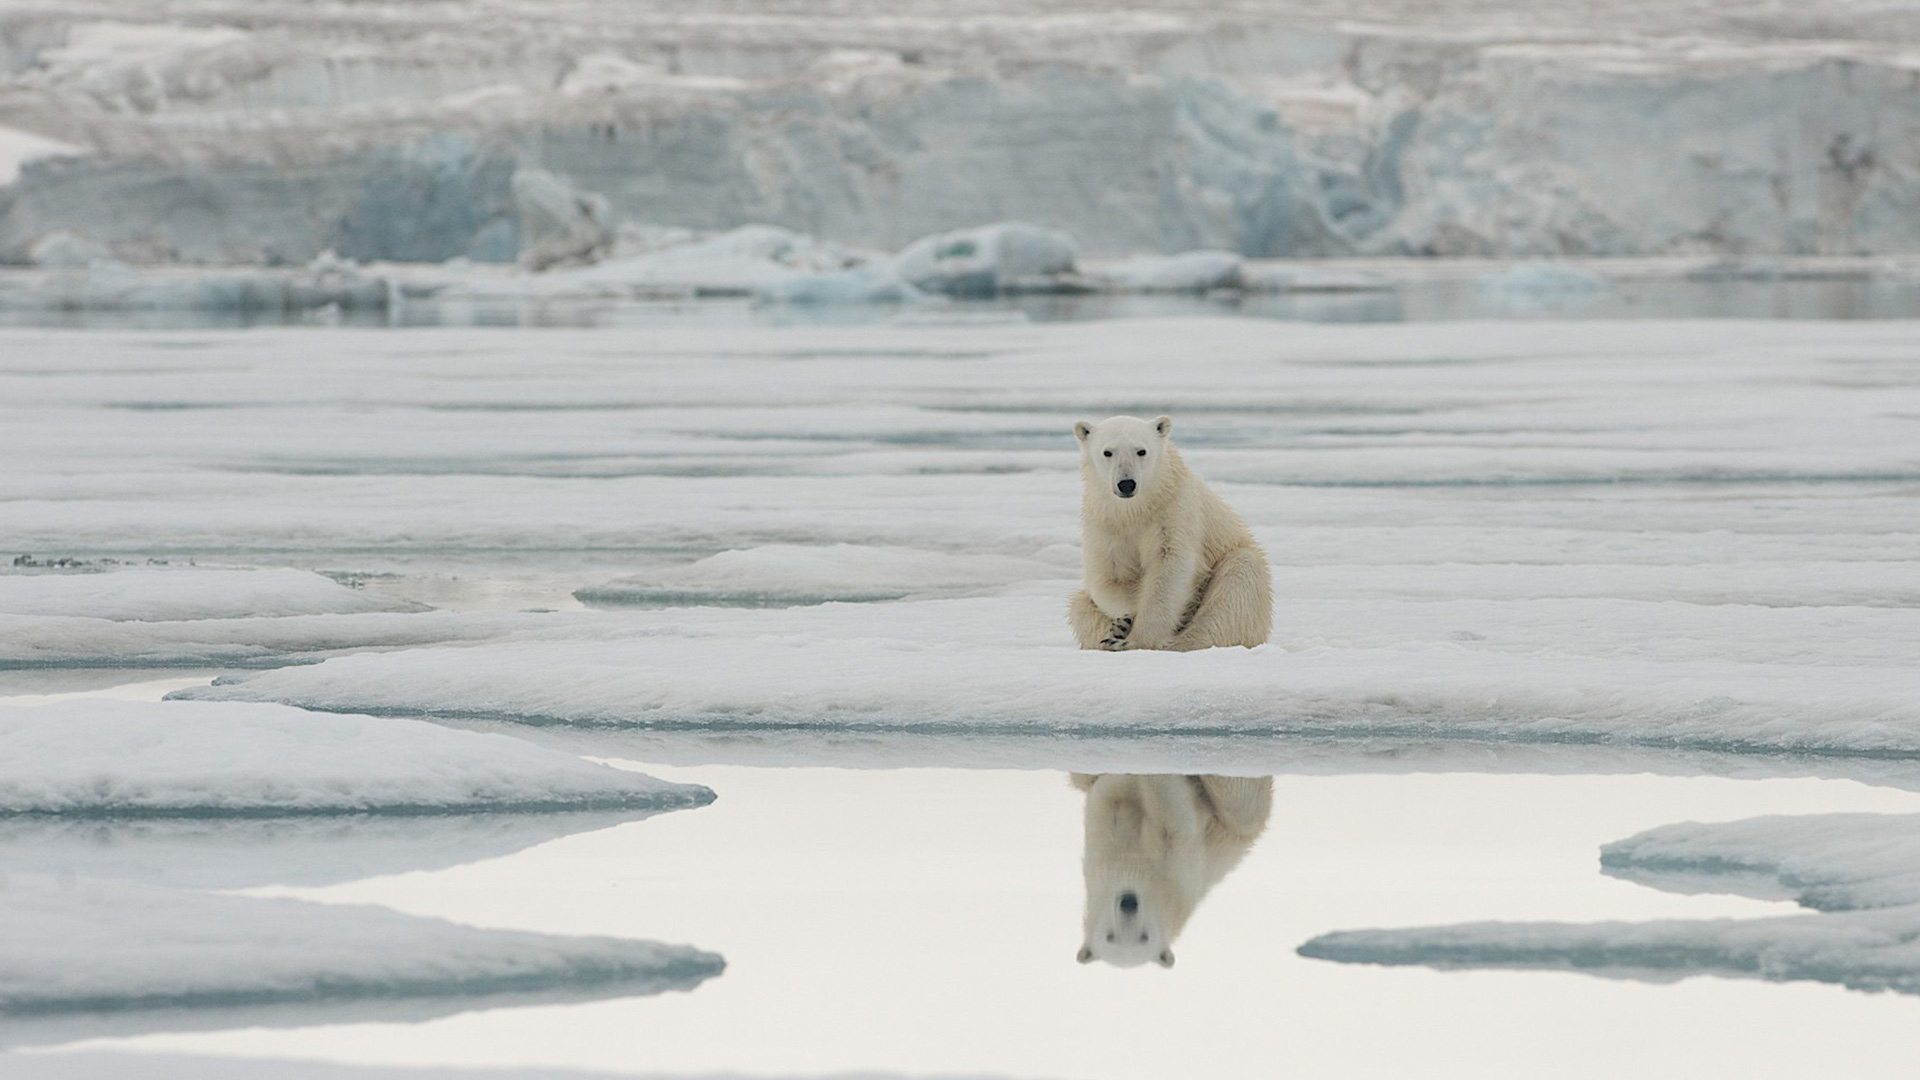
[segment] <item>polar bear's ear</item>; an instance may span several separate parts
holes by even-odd
[[[1154,427],[1157,434],[1164,438],[1170,433],[1171,425],[1171,417],[1163,414],[1157,417],[1154,422]]]
[[[1158,964],[1164,968],[1170,968],[1174,966],[1175,958],[1172,949],[1168,948],[1163,950],[1157,959]]]
[[[1073,430],[1076,437],[1080,442],[1084,443],[1089,436],[1092,430],[1092,426],[1083,421],[1077,422],[1073,425]]]
[[[1092,962],[1093,955],[1089,947],[1083,945],[1079,950],[1076,957],[1077,962],[1081,964],[1086,964]]]

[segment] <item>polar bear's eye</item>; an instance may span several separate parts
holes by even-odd
[[[1111,450],[1103,451],[1105,457],[1111,458],[1113,456],[1113,452]]]
[[[1137,456],[1144,457],[1147,453],[1145,449],[1138,449],[1137,452]]]

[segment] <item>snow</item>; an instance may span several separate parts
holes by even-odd
[[[1835,983],[1854,989],[1920,992],[1920,815],[1832,814],[1788,817],[1772,816],[1725,823],[1684,823],[1659,827],[1602,848],[1602,864],[1608,873],[1674,892],[1735,892],[1766,899],[1790,898],[1821,913],[1761,919],[1590,924],[1487,923],[1440,927],[1336,932],[1318,937],[1300,947],[1305,956],[1349,962],[1460,967],[1568,969],[1603,975],[1665,981],[1700,974],[1784,981],[1807,980]]]
[[[593,763],[503,736],[462,732],[414,721],[356,716],[317,716],[282,707],[129,702],[86,699],[37,706],[0,707],[0,813],[106,816],[252,816],[359,813],[435,813],[691,806],[712,800],[712,791]]]
[[[622,579],[580,589],[575,596],[593,603],[727,603],[751,606],[844,601],[892,600],[910,596],[985,590],[1037,579],[1072,579],[1079,571],[1079,551],[1063,546],[1045,549],[1032,557],[944,552],[894,546],[837,544],[825,546],[773,545],[723,552],[683,566],[668,568],[647,577]]]
[[[1163,292],[1203,292],[1215,289],[1239,289],[1245,286],[1243,259],[1236,253],[1224,251],[1194,251],[1166,256],[1142,256],[1101,266],[1091,275],[1102,289],[1150,293]]]
[[[610,256],[584,266],[568,266],[543,273],[499,278],[480,276],[458,277],[447,283],[445,296],[676,296],[753,295],[758,291],[805,283],[818,274],[837,273],[864,257],[859,253],[781,227],[750,224],[712,236],[686,238],[636,252],[623,252],[614,240],[581,241],[588,244],[616,243]]]
[[[0,188],[17,182],[23,166],[43,158],[80,155],[86,153],[83,148],[0,124]]]
[[[0,897],[0,1019],[62,1013],[376,999],[475,997],[560,990],[591,996],[618,996],[690,988],[722,971],[722,958],[684,946],[600,937],[571,937],[466,927],[377,908],[199,893],[128,883],[10,874]]]
[[[712,605],[671,610],[367,613],[131,625],[42,614],[6,625],[20,659],[45,639],[45,662],[327,661],[194,692],[320,708],[736,732],[783,728],[951,739],[1073,731],[1082,738],[1465,739],[1734,753],[1920,754],[1920,721],[1909,683],[1920,601],[1913,324],[1727,321],[1318,326],[1219,319],[1167,319],[1082,324],[482,331],[0,334],[0,411],[14,467],[0,474],[11,542],[45,557],[219,557],[400,572],[454,558],[464,575],[540,568],[558,599]],[[1072,421],[1167,411],[1193,465],[1245,516],[1273,560],[1278,609],[1271,646],[1203,655],[1082,655],[1071,648],[1062,611],[1075,585],[1079,487]],[[338,656],[339,649],[410,646],[404,654]],[[714,680],[748,662],[755,680]]]
[[[373,597],[314,573],[291,569],[263,569],[183,567],[112,567],[93,572],[0,573],[0,614],[81,617],[112,620],[166,621],[422,610],[422,605]]]

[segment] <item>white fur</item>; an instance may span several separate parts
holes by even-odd
[[[1271,811],[1272,778],[1167,775],[1075,774],[1072,782],[1086,792],[1084,866],[1086,897],[1083,944],[1077,957],[1083,964],[1096,959],[1127,968],[1153,961],[1170,968],[1174,961],[1172,946],[1202,898],[1242,859],[1264,828]]]
[[[1077,423],[1074,430],[1081,446],[1083,570],[1085,589],[1072,598],[1069,616],[1081,648],[1117,650],[1137,648],[1183,650],[1235,645],[1251,647],[1267,641],[1272,621],[1271,576],[1266,558],[1243,520],[1187,467],[1170,440],[1171,419],[1115,416],[1095,424]]]

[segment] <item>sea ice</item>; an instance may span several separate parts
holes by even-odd
[[[469,997],[561,990],[590,996],[620,996],[689,988],[723,970],[721,957],[684,946],[602,937],[572,937],[467,927],[378,908],[202,893],[129,883],[10,874],[0,895],[0,1041],[9,1041],[8,1021],[50,1014],[350,1000]]]
[[[1501,922],[1401,929],[1340,931],[1315,937],[1299,948],[1304,956],[1348,962],[1422,965],[1443,968],[1516,968],[1577,970],[1599,975],[1667,981],[1702,974],[1781,981],[1806,980],[1836,983],[1854,989],[1920,992],[1920,815],[1841,814],[1666,825],[1604,847],[1601,861],[1607,872],[1649,885],[1682,892],[1725,891],[1771,899],[1789,897],[1822,913],[1760,919],[1578,924]]]
[[[1079,572],[1079,553],[1063,545],[1047,548],[1030,557],[981,553],[959,553],[880,545],[768,545],[719,553],[686,565],[663,569],[649,576],[621,579],[576,590],[579,600],[602,604],[712,604],[775,606],[842,601],[892,600],[907,597],[984,591],[1035,580],[1071,580]]]
[[[110,566],[53,572],[0,572],[0,615],[61,616],[123,621],[175,621],[426,610],[424,605],[371,596],[316,573],[292,569]]]
[[[142,1080],[688,1080],[676,1074],[627,1072],[609,1073],[539,1068],[496,1068],[480,1069],[344,1065],[330,1062],[195,1056],[145,1053],[134,1055],[95,1052],[0,1056],[0,1069],[12,1080],[125,1080],[136,1075]],[[835,1080],[905,1080],[901,1073],[835,1072]],[[780,1080],[780,1074],[756,1074],[768,1080]],[[969,1080],[959,1074],[944,1074],[948,1080]],[[731,1080],[716,1073],[705,1080]]]
[[[0,814],[181,817],[383,813],[422,813],[679,807],[699,805],[713,799],[712,791],[601,765],[503,736],[457,731],[418,721],[310,714],[284,707],[191,705],[82,699],[44,705],[0,707]]]

